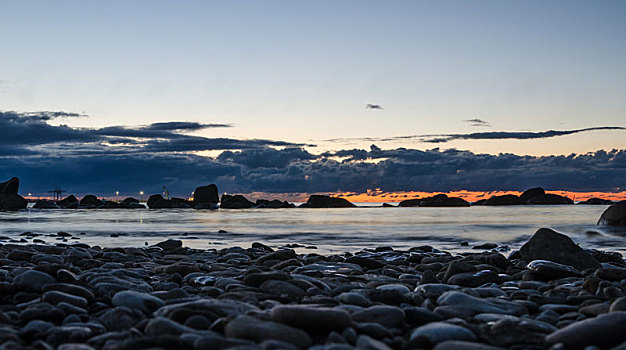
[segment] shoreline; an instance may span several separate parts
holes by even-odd
[[[297,349],[467,349],[511,348],[546,349],[563,342],[566,349],[593,345],[609,348],[626,342],[626,262],[620,254],[581,249],[567,237],[548,229],[539,229],[520,250],[506,255],[488,248],[470,253],[452,254],[425,245],[399,250],[388,247],[365,249],[355,253],[319,254],[314,250],[301,254],[291,249],[274,249],[258,242],[248,248],[190,249],[177,240],[169,240],[144,248],[103,248],[79,243],[60,245],[0,244],[0,288],[1,292],[0,342],[22,348],[57,348],[63,350],[164,348],[169,349]]]

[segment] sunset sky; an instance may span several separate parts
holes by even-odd
[[[231,191],[304,192],[333,191],[361,192],[378,187],[386,191],[518,190],[537,185],[557,190],[621,192],[626,164],[626,6],[624,1],[253,1],[30,1],[1,1],[0,6],[0,176],[20,175],[25,189],[36,192],[59,184],[78,192],[89,191],[89,181],[99,180],[101,192],[155,190],[166,184],[182,194],[203,183],[216,182]],[[365,109],[366,104],[380,104],[384,109]]]

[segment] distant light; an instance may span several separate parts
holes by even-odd
[[[139,194],[142,195],[144,194],[144,191],[140,191]]]
[[[32,194],[30,193],[28,193],[28,196],[32,196]]]
[[[119,191],[116,191],[116,196],[119,196]]]

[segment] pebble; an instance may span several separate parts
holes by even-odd
[[[437,344],[449,340],[467,340],[471,341],[476,340],[476,335],[466,328],[456,325],[444,322],[433,322],[417,328],[411,333],[410,338],[413,341],[418,341],[425,340],[429,344]]]
[[[120,291],[113,296],[112,301],[112,306],[122,306],[142,311],[147,314],[151,313],[160,307],[164,305],[164,302],[160,299],[145,293],[134,291]]]
[[[352,324],[352,320],[350,314],[343,310],[324,307],[304,306],[297,306],[287,305],[274,307],[271,311],[271,317],[273,321],[289,325],[301,329],[318,333],[327,333],[334,330],[340,331]]]
[[[248,316],[238,316],[227,324],[224,329],[224,333],[227,337],[231,337],[250,340],[257,342],[261,342],[270,339],[283,341],[287,343],[292,344],[300,348],[309,347],[312,343],[312,339],[307,333],[299,329],[278,323],[274,322],[261,320]]]
[[[20,274],[15,277],[13,282],[16,287],[21,290],[32,292],[41,292],[44,285],[47,284],[56,282],[56,279],[52,276],[46,273],[35,270],[28,270]]]

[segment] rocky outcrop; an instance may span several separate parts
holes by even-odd
[[[193,202],[195,206],[201,203],[219,203],[219,198],[218,189],[215,184],[209,184],[211,185],[197,187],[194,192]]]
[[[156,194],[150,196],[147,203],[150,209],[160,209],[183,208],[191,208],[191,203],[184,199],[178,198],[167,199],[163,198],[161,194]]]
[[[595,198],[591,198],[585,201],[578,202],[577,204],[584,205],[609,205],[613,203],[613,201],[605,199],[594,197]]]
[[[9,180],[0,184],[0,210],[11,211],[16,211],[21,210],[26,208],[28,204],[27,200],[18,194],[19,188],[19,178],[14,177]]]
[[[519,197],[522,202],[527,204],[529,200],[535,197],[537,197],[545,194],[545,190],[544,189],[540,187],[535,187],[537,188],[532,188],[528,189],[522,193]]]
[[[339,208],[354,207],[355,205],[345,199],[336,197],[332,197],[323,195],[312,195],[308,198],[307,203],[308,207],[313,208]]]
[[[566,197],[554,194],[546,194],[535,197],[528,200],[528,205],[564,205],[575,204],[572,200]]]
[[[103,201],[99,199],[94,195],[86,195],[81,199],[79,203],[79,207],[81,207],[87,209],[97,208],[103,205],[104,203]]]
[[[67,209],[76,209],[78,208],[80,203],[78,199],[72,194],[63,199],[56,202],[57,205],[62,208]]]
[[[221,198],[220,208],[227,209],[247,209],[251,208],[255,206],[255,204],[247,199],[241,195],[231,195],[223,194]]]
[[[599,225],[612,226],[626,226],[626,200],[624,200],[613,204],[606,209],[601,216],[597,224]]]
[[[421,207],[469,207],[470,203],[461,198],[455,197],[449,197],[444,194],[440,194],[422,199],[419,205]]]
[[[416,198],[418,199],[410,199],[402,201],[397,205],[400,207],[418,207],[422,199]]]
[[[131,197],[127,197],[123,201],[119,203],[119,207],[125,209],[145,209],[146,207],[145,205],[141,204],[139,200],[136,199]]]
[[[569,237],[547,228],[541,228],[520,248],[520,252],[522,259],[529,263],[535,260],[545,260],[571,266],[581,271],[590,268],[597,268],[601,265],[594,257],[572,241]]]
[[[38,200],[33,207],[35,209],[60,209],[59,205],[57,205],[54,201],[42,199],[40,200]]]
[[[296,206],[286,201],[282,201],[275,199],[274,200],[258,199],[255,204],[255,208],[266,208],[275,209],[288,208],[292,208]]]
[[[484,201],[482,205],[489,206],[493,206],[514,205],[523,205],[527,203],[518,196],[509,194],[509,195],[494,196]]]

